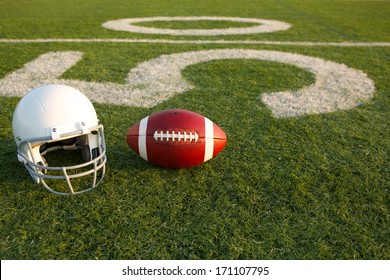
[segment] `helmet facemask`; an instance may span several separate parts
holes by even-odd
[[[79,135],[56,141],[39,142],[39,145],[33,138],[29,141],[21,142],[18,149],[18,158],[26,167],[34,181],[41,184],[48,190],[53,193],[62,195],[82,193],[95,188],[102,180],[105,174],[105,164],[107,159],[105,154],[106,148],[103,130],[103,126],[99,125],[87,134]],[[77,162],[83,162],[78,164],[73,164]],[[67,165],[60,167],[57,165]]]

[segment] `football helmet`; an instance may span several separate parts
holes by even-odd
[[[105,172],[105,166],[107,159],[103,125],[99,124],[95,110],[89,99],[79,91],[66,85],[46,85],[35,89],[28,93],[20,100],[15,109],[12,124],[13,134],[17,147],[17,157],[24,165],[36,183],[41,184],[50,192],[61,195],[82,193],[95,188],[103,179]],[[81,150],[80,154],[73,155],[73,162],[78,155],[77,165],[59,166],[65,164],[65,154],[72,153],[68,150]],[[47,154],[57,150],[65,150],[57,153],[57,167],[51,167],[45,158]],[[62,180],[62,182],[51,181],[52,188],[45,180]],[[77,181],[77,188],[71,185],[73,181]],[[85,188],[86,178],[91,179],[92,183],[88,182]],[[84,176],[83,180],[79,179]]]

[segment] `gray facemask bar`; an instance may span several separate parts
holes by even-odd
[[[100,155],[90,161],[78,165],[63,167],[53,167],[40,165],[33,162],[18,150],[18,157],[21,162],[23,162],[26,168],[32,176],[35,176],[41,179],[40,182],[47,190],[55,194],[62,195],[80,194],[95,188],[101,183],[105,175],[105,166],[107,159],[105,142],[103,130],[103,125],[99,125],[91,129],[91,131],[98,131],[99,149]],[[70,180],[82,177],[93,173],[93,182],[91,187],[78,191],[74,191]],[[52,179],[56,180],[65,179],[70,192],[59,192],[54,190],[47,185],[44,179]],[[93,169],[88,170],[77,174],[68,175],[68,171],[82,168],[93,165]],[[31,155],[33,155],[31,143],[38,140],[36,139],[22,141],[18,146],[23,146],[23,144],[27,144]],[[44,170],[61,171],[64,175],[47,175],[42,172],[36,170]],[[98,171],[102,169],[100,178],[98,180]],[[75,137],[80,136],[78,133]],[[45,139],[39,139],[40,141]]]

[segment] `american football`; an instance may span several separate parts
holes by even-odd
[[[138,154],[144,159],[151,163],[162,167],[174,169],[189,168],[202,163],[216,156],[225,146],[227,142],[227,137],[223,130],[210,120],[202,115],[191,111],[180,109],[172,109],[159,112],[146,117],[129,129],[126,135],[127,144]]]

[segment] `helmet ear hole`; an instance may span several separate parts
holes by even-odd
[[[91,154],[90,149],[88,145],[83,145],[81,150],[82,158],[84,162],[89,162],[91,159]]]

